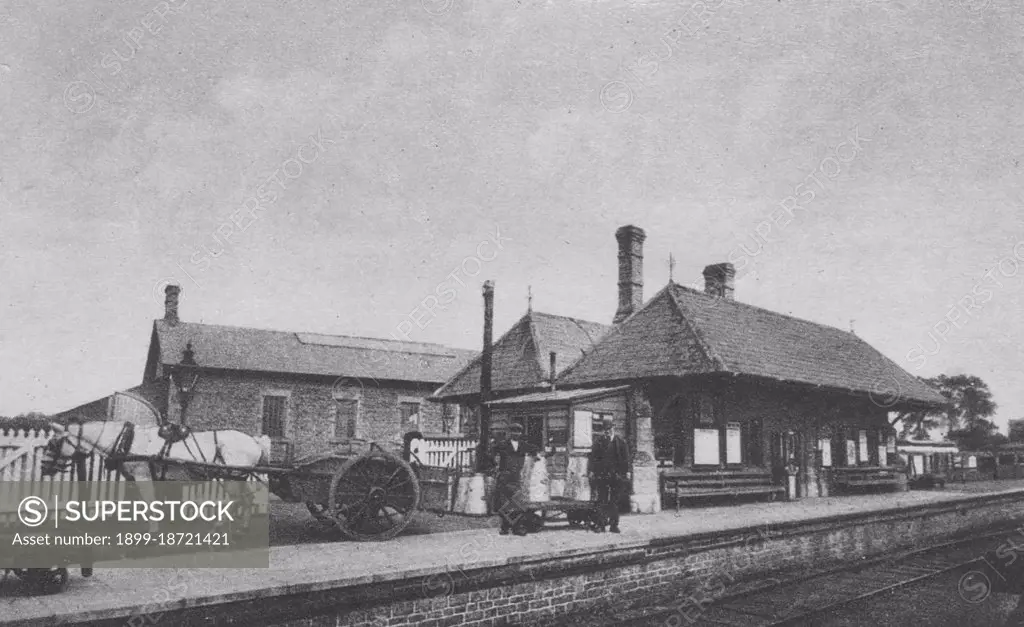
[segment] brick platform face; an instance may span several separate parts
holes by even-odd
[[[657,604],[677,608],[665,624],[671,626],[691,624],[715,598],[738,592],[745,586],[767,582],[769,578],[827,569],[866,558],[924,545],[1020,519],[1024,506],[1004,502],[925,511],[904,515],[890,513],[840,527],[824,523],[789,529],[763,528],[728,534],[712,542],[683,541],[663,546],[609,552],[588,567],[571,558],[518,566],[513,578],[487,586],[487,572],[444,573],[423,579],[420,590],[439,592],[440,596],[395,602],[354,610],[337,610],[316,618],[279,623],[281,627],[348,625],[383,627],[467,625],[558,625],[563,617],[578,611],[594,612],[608,607],[623,608]]]

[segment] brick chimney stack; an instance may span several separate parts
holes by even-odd
[[[636,226],[628,225],[618,229],[615,234],[619,247],[618,258],[619,270],[618,293],[618,308],[612,323],[617,324],[627,318],[636,311],[640,309],[643,303],[643,246],[646,236],[643,230]]]
[[[735,269],[732,263],[720,263],[704,267],[703,274],[705,281],[705,293],[709,295],[729,300],[734,300],[734,287]]]
[[[180,286],[171,284],[165,287],[165,309],[164,320],[171,325],[179,323],[178,311],[178,307],[180,290]]]

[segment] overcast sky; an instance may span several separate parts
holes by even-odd
[[[25,1],[0,15],[0,264],[0,414],[62,410],[140,383],[153,319],[162,316],[164,284],[181,283],[184,321],[407,339],[480,349],[483,279],[496,282],[496,332],[501,334],[526,310],[528,285],[540,311],[610,323],[616,307],[616,227],[632,223],[645,229],[645,297],[666,285],[672,253],[677,282],[696,284],[705,265],[732,259],[740,270],[736,299],[843,329],[850,328],[915,375],[972,373],[990,383],[1001,423],[1024,415],[1021,356],[1024,218],[1021,209],[1024,10],[1009,0],[843,3],[709,1],[703,18],[685,2],[518,2],[508,8],[476,0],[381,2],[246,2],[243,10],[207,0],[144,3]],[[449,303],[427,315],[413,311],[432,294]]]

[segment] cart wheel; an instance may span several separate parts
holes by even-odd
[[[306,506],[311,515],[319,522],[329,525],[333,525],[334,521],[328,514],[328,506],[310,501],[306,501]]]
[[[410,465],[397,456],[377,448],[369,451],[345,464],[333,477],[330,488],[328,510],[338,527],[347,538],[360,541],[375,540],[387,540],[395,537],[410,524],[419,504],[420,492],[418,481]]]

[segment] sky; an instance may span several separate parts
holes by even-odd
[[[1024,10],[1008,0],[933,0],[929,2],[732,2],[525,1],[499,7],[472,0],[248,2],[237,8],[206,0],[128,3],[7,1],[0,26],[0,415],[64,410],[140,383],[153,320],[163,315],[163,286],[180,283],[183,321],[433,342],[480,350],[482,329],[481,283],[493,279],[498,336],[526,311],[529,291],[535,310],[608,323],[617,305],[616,228],[629,223],[645,229],[644,295],[653,296],[672,276],[682,284],[699,286],[705,264],[735,262],[737,300],[855,332],[914,375],[974,373],[988,383],[999,406],[996,423],[1024,416],[1020,354],[1024,217],[1021,206]]]

